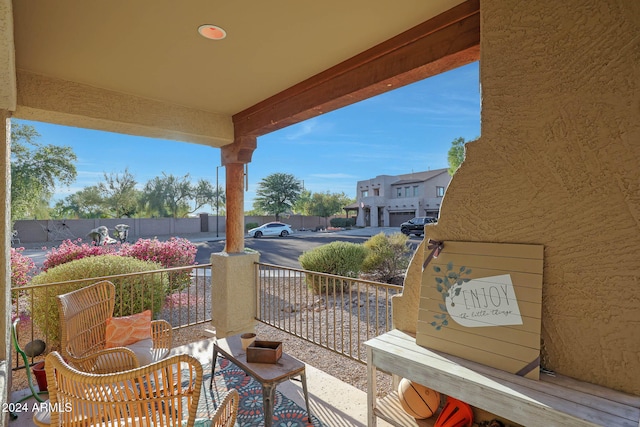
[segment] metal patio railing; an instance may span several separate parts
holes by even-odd
[[[22,348],[28,343],[35,340],[43,340],[47,345],[46,352],[37,359],[41,359],[49,352],[57,349],[53,331],[49,324],[34,321],[34,310],[41,310],[45,307],[52,312],[48,315],[55,316],[58,310],[56,296],[80,287],[103,280],[113,281],[116,286],[116,300],[115,315],[120,316],[135,314],[131,311],[143,306],[142,300],[146,301],[144,307],[156,313],[155,318],[167,320],[175,330],[211,321],[211,264],[172,268],[46,284],[21,286],[11,289],[12,307],[12,316],[18,316],[21,320],[18,326],[18,340]],[[151,284],[160,280],[171,290],[160,295],[155,295],[157,288]],[[14,354],[15,365],[13,369],[23,368],[20,358]],[[42,304],[42,298],[46,299],[46,304]],[[119,299],[118,294],[127,296]],[[36,307],[36,299],[41,300]]]
[[[366,354],[364,342],[391,329],[391,297],[402,291],[402,286],[394,285],[355,278],[345,277],[264,263],[255,263],[258,295],[257,320],[360,362],[366,363]]]

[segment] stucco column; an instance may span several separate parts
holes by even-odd
[[[361,204],[361,206],[358,210],[356,221],[356,226],[360,227],[364,227],[365,225],[364,209]]]
[[[256,321],[257,299],[255,264],[259,259],[259,254],[255,252],[244,252],[244,166],[251,161],[252,154],[256,147],[256,137],[237,137],[233,144],[223,147],[221,155],[226,175],[226,239],[225,252],[211,254],[212,272],[212,323],[216,330],[216,336],[221,337],[254,330]]]
[[[11,132],[10,113],[6,110],[0,110],[0,116],[5,126],[5,130],[0,138],[0,144],[2,155],[2,159],[0,171],[0,180],[6,183],[0,191],[0,221],[2,229],[3,243],[0,252],[0,262],[2,266],[2,280],[0,280],[0,289],[4,296],[1,300],[5,315],[0,316],[0,330],[5,331],[0,342],[0,398],[1,402],[7,402],[9,393],[11,376],[10,365],[10,336],[9,327],[11,308],[10,288],[11,284],[11,260],[10,249],[11,215],[10,192],[11,187],[10,164],[10,148]]]
[[[372,205],[370,211],[370,216],[371,220],[370,223],[372,227],[377,227],[378,225],[378,207],[374,205]]]
[[[251,331],[255,329],[257,309],[256,270],[254,263],[260,261],[258,252],[228,254],[223,252],[211,254],[213,295],[212,302],[212,323],[216,331],[216,336],[220,338],[239,333]]]

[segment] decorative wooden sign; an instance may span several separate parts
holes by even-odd
[[[543,254],[543,245],[504,244],[467,242],[445,242],[436,257],[430,256],[431,250],[426,254],[421,289],[416,341],[418,345],[437,350],[533,379],[539,379]]]

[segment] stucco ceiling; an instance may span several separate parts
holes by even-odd
[[[255,1],[169,0],[138,1],[124,0],[96,1],[75,0],[21,0],[13,2],[16,69],[96,87],[216,113],[232,115],[254,104],[406,30],[458,4],[460,0],[405,0],[398,2],[383,0],[326,0],[317,2],[296,0]],[[219,25],[227,31],[228,37],[221,41],[206,40],[197,33],[198,26],[206,23]]]

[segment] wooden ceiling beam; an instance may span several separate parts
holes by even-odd
[[[409,30],[279,93],[233,116],[235,137],[251,136],[256,137],[391,90],[480,59],[480,26],[479,0],[469,0]]]

